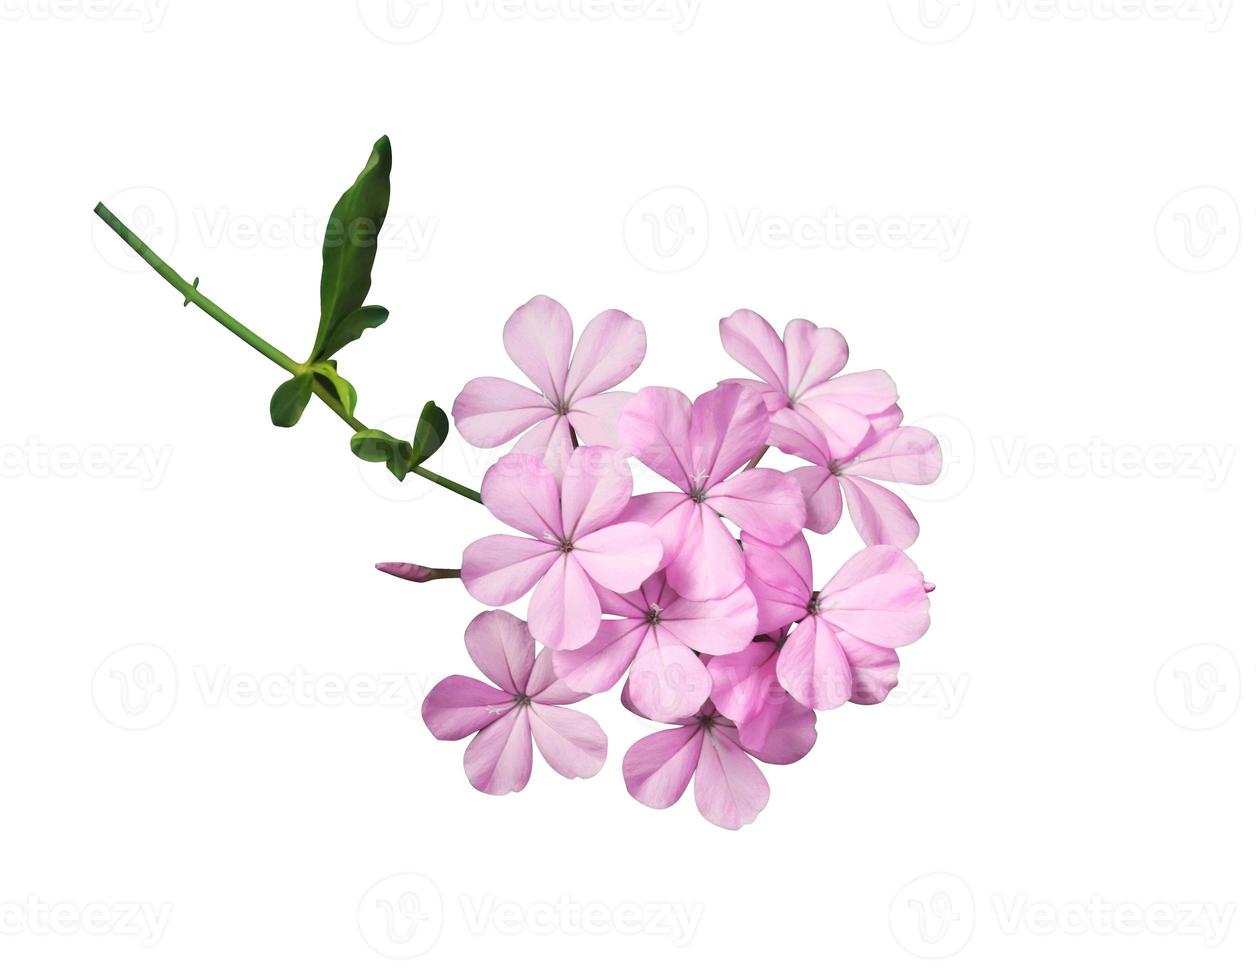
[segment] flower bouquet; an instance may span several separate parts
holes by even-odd
[[[895,384],[883,370],[844,373],[849,349],[840,332],[796,318],[780,334],[758,314],[742,309],[718,322],[726,352],[754,377],[729,379],[692,399],[674,387],[620,390],[646,357],[643,323],[616,309],[595,315],[576,341],[571,317],[560,303],[540,295],[517,309],[504,324],[505,351],[531,386],[488,376],[469,381],[452,405],[454,428],[473,447],[511,449],[488,469],[477,492],[424,466],[450,435],[449,416],[431,401],[421,410],[413,439],[405,440],[356,419],[357,391],[340,375],[334,355],[388,319],[386,308],[365,304],[390,190],[391,146],[384,137],[332,213],[324,240],[320,319],[310,355],[300,363],[263,340],[180,276],[101,203],[95,212],[183,296],[291,375],[271,396],[272,423],[292,427],[315,396],[353,428],[349,447],[359,458],[384,465],[398,481],[416,475],[483,505],[508,531],[468,543],[458,569],[388,561],[379,569],[415,582],[455,578],[486,608],[465,629],[466,650],[483,680],[455,673],[436,684],[423,702],[422,719],[438,740],[467,739],[463,765],[472,787],[495,796],[524,789],[530,779],[534,745],[548,765],[567,778],[590,778],[605,765],[608,740],[596,720],[568,706],[620,685],[623,708],[664,727],[628,748],[622,770],[628,792],[647,807],[670,808],[692,781],[698,811],[715,825],[734,830],[754,820],[768,802],[768,784],[758,764],[785,765],[800,761],[815,744],[817,711],[884,701],[897,682],[898,649],[920,638],[929,627],[929,585],[906,551],[920,530],[909,508],[885,483],[931,483],[941,471],[941,447],[929,432],[904,424]],[[827,535],[846,515],[865,545],[838,568],[815,569],[806,534]],[[784,471],[761,465],[770,449],[799,463]],[[526,599],[526,620],[500,608]]]

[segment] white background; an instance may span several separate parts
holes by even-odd
[[[6,977],[427,976],[749,975],[784,969],[819,976],[1251,976],[1256,876],[1251,830],[1253,473],[1250,431],[1256,154],[1250,122],[1256,10],[1182,0],[769,3],[444,0],[414,9],[363,3],[3,0],[0,45],[4,106],[2,509],[4,799],[0,809],[0,970]],[[778,324],[799,315],[846,332],[854,369],[889,368],[909,419],[934,427],[948,447],[941,484],[908,497],[925,529],[912,554],[935,583],[933,630],[904,654],[903,684],[887,705],[823,714],[817,748],[799,765],[769,770],[773,799],[755,824],[734,835],[705,823],[688,798],[660,813],[628,798],[618,769],[624,750],[653,727],[622,712],[613,693],[585,703],[610,734],[611,754],[599,778],[570,784],[539,764],[525,793],[498,800],[474,792],[461,773],[461,746],[432,740],[416,714],[423,692],[446,673],[469,672],[460,634],[478,608],[455,582],[416,587],[375,573],[378,559],[455,564],[464,543],[495,528],[475,505],[425,484],[396,489],[349,455],[346,427],[316,402],[296,430],[272,429],[265,406],[281,374],[133,262],[90,213],[104,198],[216,301],[288,352],[304,358],[318,315],[319,236],[328,211],[383,132],[394,142],[392,233],[378,257],[374,298],[394,314],[340,361],[362,395],[359,416],[405,435],[424,399],[445,404],[476,374],[516,375],[499,344],[507,314],[538,291],[557,297],[581,324],[611,306],[645,321],[651,351],[633,382],[701,390],[739,370],[718,346],[717,319],[746,305]],[[452,440],[433,466],[474,484],[490,459]],[[817,548],[825,575],[855,548],[847,525]]]

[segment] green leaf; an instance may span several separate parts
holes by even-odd
[[[371,273],[378,246],[378,237],[388,209],[392,158],[390,142],[386,136],[376,142],[366,165],[352,186],[342,195],[332,212],[324,237],[321,288],[321,315],[314,350],[314,359],[323,359],[333,330],[347,317],[362,307],[371,286]]]
[[[357,433],[351,439],[351,450],[359,458],[369,462],[385,462],[390,472],[401,482],[409,470],[411,449],[409,444],[392,436],[382,430],[368,429]]]
[[[316,363],[310,367],[317,382],[327,389],[345,409],[350,416],[356,411],[357,398],[357,392],[350,383],[339,375],[334,361]]]
[[[433,402],[429,400],[423,409],[416,429],[410,463],[411,467],[422,464],[440,449],[449,434],[449,421],[446,413]]]
[[[362,307],[350,313],[332,328],[322,346],[319,356],[323,358],[329,357],[361,337],[365,330],[375,328],[381,325],[388,319],[389,311],[380,305]]]
[[[273,425],[281,427],[291,427],[297,424],[313,393],[313,377],[308,374],[299,374],[280,385],[273,394],[270,404],[270,412]]]

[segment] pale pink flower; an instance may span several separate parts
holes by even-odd
[[[572,451],[572,430],[588,445],[616,446],[618,417],[631,393],[609,390],[631,375],[645,358],[646,340],[643,324],[620,311],[608,310],[595,317],[584,330],[573,356],[573,324],[564,306],[547,297],[539,295],[515,311],[504,328],[504,344],[511,359],[538,389],[540,393],[501,378],[483,377],[469,381],[453,404],[453,415],[458,432],[472,445],[488,448],[500,446],[523,433],[512,451],[541,456],[559,472]]]
[[[895,648],[917,641],[929,627],[929,603],[926,584],[916,565],[902,551],[889,545],[865,548],[847,561],[822,589],[814,593],[811,555],[801,534],[783,547],[771,546],[743,534],[747,565],[747,582],[758,603],[760,635],[797,623],[777,652],[761,647],[745,652],[743,664],[732,660],[729,670],[741,666],[752,672],[766,669],[767,661],[775,658],[775,672],[783,688],[796,700],[815,708],[835,708],[853,699],[865,704],[882,701],[897,682],[898,659]],[[745,722],[757,712],[754,704],[733,711]]]
[[[830,328],[820,328],[810,321],[796,318],[787,324],[783,340],[766,320],[752,311],[743,309],[720,321],[720,336],[726,351],[760,380],[739,379],[735,382],[759,391],[775,421],[798,413],[816,422],[816,413],[822,411],[835,439],[850,452],[865,439],[869,429],[869,417],[888,409],[898,400],[895,382],[883,371],[875,370],[836,376],[845,368],[850,350],[842,334]]]
[[[536,655],[536,645],[524,622],[503,610],[481,612],[468,627],[464,638],[473,662],[497,687],[458,674],[441,680],[425,698],[421,709],[424,722],[438,740],[460,740],[476,732],[464,754],[464,767],[470,783],[480,791],[498,796],[523,789],[531,776],[533,741],[553,770],[568,778],[589,778],[602,769],[607,753],[607,738],[597,722],[584,714],[561,706],[582,700],[587,696],[573,692],[554,676],[549,650]]]
[[[751,751],[740,739],[737,728],[709,703],[678,727],[651,734],[632,745],[623,759],[623,772],[628,792],[641,803],[656,809],[668,808],[678,801],[692,780],[697,808],[708,821],[732,831],[752,822],[768,803],[769,785],[753,759],[772,764],[790,764],[804,757],[816,743],[815,712],[795,702],[777,718],[775,727],[759,747]],[[636,710],[626,698],[625,707]]]
[[[865,439],[852,450],[823,423],[818,425],[799,412],[779,416],[773,421],[770,442],[788,454],[801,457],[813,465],[790,471],[802,488],[807,504],[807,528],[824,534],[832,530],[843,515],[843,495],[853,523],[866,545],[886,544],[905,549],[917,540],[920,525],[902,498],[872,480],[920,485],[932,483],[941,473],[942,453],[936,436],[921,428],[908,426],[885,427],[900,415],[896,412],[876,418]]]
[[[634,590],[659,567],[663,551],[657,535],[644,523],[619,520],[631,494],[632,480],[626,466],[609,448],[583,446],[571,454],[560,483],[540,458],[522,454],[507,455],[488,470],[481,488],[482,500],[494,517],[530,536],[495,535],[473,542],[463,551],[462,580],[470,594],[487,605],[500,606],[517,600],[536,586],[529,604],[528,623],[534,637],[555,650],[581,647],[595,637],[602,612],[594,583],[616,593]]]
[[[628,671],[627,693],[643,715],[658,720],[670,720],[692,716],[710,695],[711,680],[696,650],[706,654],[728,654],[743,649],[755,634],[758,613],[754,596],[744,584],[720,599],[697,601],[684,599],[666,584],[663,572],[648,578],[639,589],[622,596],[599,590],[603,613],[616,618],[603,619],[594,640],[578,650],[554,652],[555,671],[572,689],[596,693],[608,690]]]
[[[623,517],[653,525],[662,542],[668,584],[686,599],[701,600],[726,596],[745,580],[744,556],[722,518],[769,543],[783,543],[799,532],[805,519],[805,505],[797,481],[770,469],[753,469],[733,475],[765,446],[769,431],[768,413],[762,399],[754,391],[736,384],[724,384],[700,396],[693,405],[680,390],[658,387],[645,388],[629,401],[620,418],[621,443],[651,469],[680,488],[681,492],[652,493],[633,498]]]

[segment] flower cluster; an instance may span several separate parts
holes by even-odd
[[[515,532],[475,540],[464,552],[460,578],[474,599],[496,608],[527,598],[527,622],[499,608],[479,614],[466,630],[466,646],[475,664],[496,687],[459,675],[436,684],[423,704],[423,719],[437,739],[471,739],[463,761],[472,786],[492,795],[520,790],[529,782],[534,742],[549,765],[567,778],[593,776],[605,762],[608,741],[596,721],[565,706],[622,684],[624,708],[670,727],[640,739],[623,757],[623,774],[629,794],[649,807],[671,807],[692,780],[699,812],[720,827],[735,829],[754,820],[768,800],[768,785],[757,762],[780,765],[801,760],[816,742],[816,710],[882,702],[897,682],[898,648],[919,639],[929,626],[929,585],[906,552],[920,531],[912,512],[884,483],[929,483],[938,476],[942,455],[934,436],[904,424],[894,383],[882,370],[842,374],[849,354],[843,335],[801,319],[789,322],[782,337],[759,315],[743,309],[719,323],[723,347],[755,378],[726,380],[693,400],[673,388],[647,387],[635,393],[614,390],[642,364],[646,345],[643,324],[616,310],[597,315],[574,345],[572,320],[560,303],[539,296],[513,313],[504,330],[506,351],[536,390],[505,379],[477,378],[466,385],[453,408],[455,426],[466,440],[479,447],[514,446],[486,474],[480,496],[491,513]],[[823,535],[837,526],[845,511],[865,545],[818,588],[805,529]],[[771,447],[806,464],[785,472],[758,465]],[[633,470],[643,479],[661,478],[669,488],[634,494]]]

